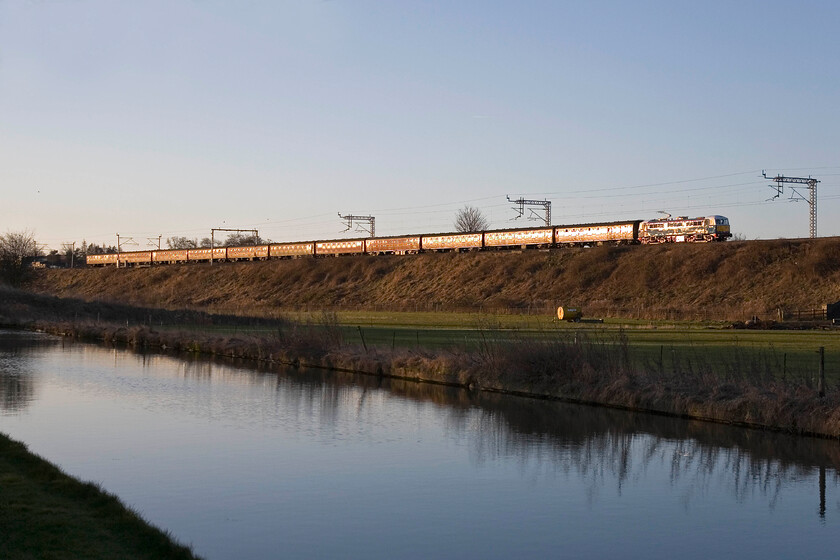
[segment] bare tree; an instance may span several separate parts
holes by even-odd
[[[166,242],[169,249],[192,249],[198,247],[198,243],[196,239],[188,239],[187,237],[176,236],[167,238]]]
[[[466,205],[456,213],[455,224],[456,231],[465,233],[470,232],[483,231],[489,229],[489,221],[478,208]]]
[[[8,232],[0,237],[0,279],[14,286],[19,285],[24,279],[33,259],[42,254],[34,235],[31,231],[24,230],[19,232]]]
[[[116,246],[106,246],[108,245],[101,246],[94,243],[89,244],[83,243],[83,252],[85,255],[90,254],[110,254],[118,252]]]

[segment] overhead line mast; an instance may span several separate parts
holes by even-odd
[[[551,201],[545,200],[529,200],[522,198],[515,200],[511,200],[508,194],[506,197],[508,201],[517,205],[514,209],[518,214],[514,219],[517,219],[523,216],[525,211],[525,206],[539,206],[543,207],[545,214],[543,218],[538,215],[533,208],[529,209],[531,214],[527,218],[532,220],[541,219],[545,222],[546,227],[551,227]]]
[[[215,245],[215,232],[227,232],[244,233],[248,232],[253,234],[254,245],[256,245],[259,238],[258,229],[247,229],[225,228],[211,228],[210,265],[213,265],[213,260]]]
[[[138,245],[136,241],[134,241],[133,237],[120,236],[120,234],[116,233],[117,241],[117,255],[118,253],[117,261],[117,267],[119,267],[119,255],[122,251],[122,245],[127,245],[131,244],[134,245]]]
[[[771,200],[779,197],[783,192],[783,184],[806,184],[809,191],[809,197],[806,199],[795,187],[791,187],[791,195],[789,199],[791,201],[805,200],[809,203],[810,215],[810,238],[817,238],[817,185],[820,181],[810,177],[805,178],[799,177],[786,177],[780,174],[771,179],[763,170],[762,174],[764,178],[777,182],[776,186],[770,185],[770,187],[776,189],[776,193]]]
[[[371,238],[375,237],[375,216],[370,216],[342,215],[339,211],[338,216],[343,220],[345,220],[346,229],[343,231],[347,231],[353,228],[354,223],[355,221],[357,226],[360,230],[368,232]],[[368,226],[366,229],[360,222],[367,222]]]

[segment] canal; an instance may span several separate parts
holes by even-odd
[[[840,447],[839,443],[607,409],[465,391],[459,389],[329,371],[289,370],[85,344],[37,333],[0,331],[0,430],[77,477],[96,482],[207,559],[260,558],[658,558],[833,558],[840,543]]]

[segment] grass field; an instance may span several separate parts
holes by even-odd
[[[475,348],[488,344],[514,344],[520,340],[583,336],[592,342],[626,344],[633,361],[642,367],[673,369],[693,366],[720,367],[721,372],[748,369],[766,371],[777,377],[814,377],[819,373],[819,347],[825,348],[825,372],[828,380],[840,382],[840,330],[782,330],[732,329],[730,323],[607,319],[602,322],[591,320],[578,323],[561,322],[547,315],[482,314],[434,312],[355,312],[289,313],[284,317],[310,326],[340,329],[345,342],[363,344],[369,347],[442,349]],[[271,327],[216,327],[196,326],[195,329],[230,334],[264,334],[272,331]]]

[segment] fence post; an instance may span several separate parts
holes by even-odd
[[[660,375],[664,375],[664,345],[660,345],[660,355],[659,359],[660,371]]]
[[[787,355],[788,354],[784,353],[783,358],[783,381],[786,381],[786,367]]]
[[[825,397],[825,375],[824,360],[825,348],[820,346],[819,351],[820,356],[819,373],[819,378],[818,387],[819,397]]]
[[[365,341],[361,326],[357,324],[358,331],[365,351],[367,354],[368,350]]]
[[[819,471],[819,480],[820,502],[819,515],[821,518],[825,518],[826,506],[825,492],[826,486],[826,470],[825,466],[821,465]]]

